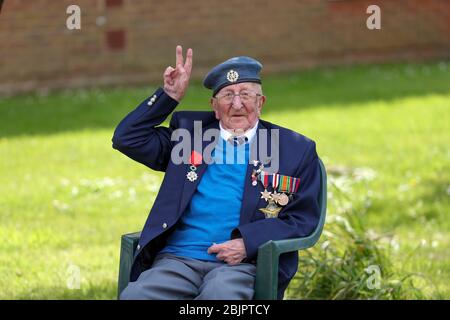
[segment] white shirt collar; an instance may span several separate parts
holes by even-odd
[[[248,142],[252,142],[251,141],[255,135],[258,127],[259,119],[253,127],[244,132],[244,136],[248,139]],[[225,140],[226,142],[232,135],[232,133],[222,127],[222,126],[219,120],[220,132],[221,138]]]

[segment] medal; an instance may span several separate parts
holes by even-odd
[[[273,200],[269,200],[269,202],[266,208],[260,208],[259,210],[265,214],[265,218],[276,218],[278,217],[278,213],[280,212],[282,208],[277,206]]]
[[[263,198],[266,202],[272,200],[271,193],[267,191],[267,190],[266,188],[263,192],[259,192],[261,193],[261,198]]]
[[[191,182],[195,182],[193,181],[197,180],[198,176],[196,172],[195,172],[197,168],[195,166],[191,165],[190,168],[191,171],[188,172],[186,176],[187,176],[187,179]]]
[[[252,173],[251,178],[253,187],[254,186],[258,185],[257,184],[257,179],[256,170],[253,170]]]
[[[261,192],[261,198],[268,202],[267,207],[258,209],[265,214],[265,218],[276,218],[282,209],[280,206],[286,206],[293,198],[293,194],[297,192],[300,184],[300,178],[296,178],[278,174],[269,174],[263,170],[265,166],[255,159],[253,162],[255,169],[253,169],[251,177],[253,186],[257,185],[258,179],[264,187],[264,191]],[[267,190],[272,183],[273,193]]]
[[[266,202],[270,200],[273,200],[271,194],[272,196],[271,192],[267,191],[267,189],[269,185],[269,175],[261,169],[261,170],[259,173],[259,179],[262,183],[264,187],[264,191],[262,192],[261,193],[261,198],[265,199]]]
[[[289,200],[288,196],[284,193],[279,194],[276,190],[278,189],[280,179],[279,178],[279,174],[276,174],[272,175],[272,184],[274,191],[273,196],[272,196],[275,202],[280,205],[283,206],[287,205],[289,201]]]
[[[264,167],[264,165],[262,164],[260,164],[259,168],[255,170],[255,168],[252,172],[251,178],[252,180],[252,186],[257,186],[257,181],[258,177],[262,171],[262,170]],[[261,163],[257,160],[253,160],[253,163],[254,167],[258,167],[258,164]]]
[[[272,198],[275,203],[278,203],[279,198],[280,194],[275,190],[272,195]]]
[[[261,170],[259,175],[259,179],[264,187],[264,191],[260,193],[262,198],[268,203],[266,207],[258,209],[265,214],[265,218],[274,218],[278,217],[278,215],[282,208],[277,205],[277,198],[276,190],[274,194],[266,190],[269,185],[273,180],[273,176],[263,171],[261,167],[260,168]]]
[[[283,206],[287,205],[289,201],[289,197],[284,193],[283,193],[278,196],[278,200],[277,203],[282,206]]]
[[[292,201],[292,195],[297,192],[300,184],[300,178],[296,178],[277,174],[272,177],[272,181],[274,190],[279,190],[280,194],[276,193],[276,201],[279,205],[284,206],[288,204],[291,199]]]
[[[265,191],[261,192],[261,198],[263,198],[267,203],[267,201],[271,201],[273,200],[271,194],[272,196],[271,192],[267,191],[267,190],[269,183],[269,177],[266,172],[260,171],[259,176],[259,178],[262,183],[264,187],[264,190]]]
[[[196,152],[197,151],[192,151],[190,159],[190,168],[189,166],[190,171],[188,172],[186,176],[189,181],[192,182],[196,181],[198,177],[197,173],[195,171],[197,170],[197,166],[201,164],[202,162],[202,155]]]
[[[282,193],[287,193],[292,194],[297,192],[300,184],[300,178],[296,178],[288,176],[278,174],[276,175],[277,177],[278,191]]]

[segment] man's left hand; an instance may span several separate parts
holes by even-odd
[[[220,244],[214,244],[208,248],[208,254],[217,253],[216,258],[223,261],[230,265],[235,265],[240,263],[246,256],[246,249],[242,238],[230,240]]]

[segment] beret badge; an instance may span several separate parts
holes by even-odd
[[[227,80],[230,82],[236,82],[238,80],[239,76],[238,72],[234,70],[232,70],[232,69],[228,71],[227,76]]]

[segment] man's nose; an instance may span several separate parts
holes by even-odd
[[[243,106],[242,102],[239,95],[234,95],[232,102],[232,107],[237,110],[241,109]]]

